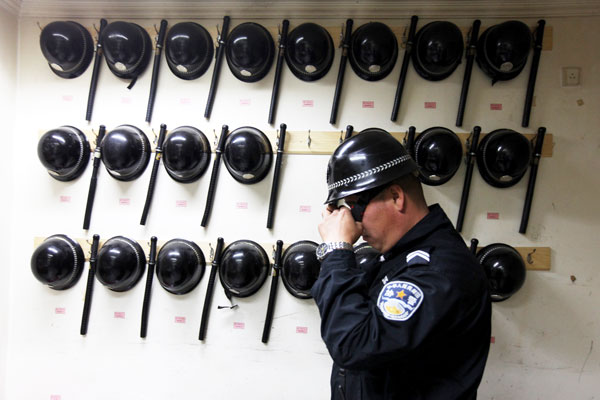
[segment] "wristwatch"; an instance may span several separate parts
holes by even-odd
[[[317,247],[316,252],[317,260],[321,261],[331,252],[335,250],[348,250],[353,251],[353,247],[351,243],[340,241],[335,242],[326,242],[322,243]]]

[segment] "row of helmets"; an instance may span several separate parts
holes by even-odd
[[[519,21],[507,21],[488,28],[478,40],[476,58],[481,69],[495,81],[512,79],[518,75],[525,66],[532,43],[531,28]],[[423,26],[416,34],[412,59],[416,70],[423,78],[434,81],[448,77],[460,64],[464,49],[463,34],[456,25],[447,21],[434,21]],[[56,21],[44,26],[40,39],[41,49],[53,72],[64,78],[76,78],[84,72],[92,61],[94,45],[92,37],[86,28],[74,21]],[[273,62],[275,45],[271,33],[261,25],[253,22],[245,22],[236,26],[229,34],[225,43],[227,62],[232,73],[243,82],[254,82],[263,78],[269,71]],[[362,79],[376,81],[385,78],[394,67],[398,54],[398,44],[395,34],[388,26],[380,22],[368,22],[352,32],[348,55],[353,70]],[[147,31],[136,23],[116,21],[103,28],[100,40],[109,69],[120,78],[133,78],[140,75],[149,64],[152,44]],[[194,22],[180,22],[170,28],[165,38],[165,55],[170,70],[179,78],[189,80],[202,76],[210,66],[214,53],[213,39],[204,27]],[[318,80],[328,72],[333,62],[334,44],[329,32],[318,24],[307,22],[295,27],[287,37],[285,60],[295,76],[306,81]]]
[[[523,22],[512,20],[488,27],[467,53],[475,53],[475,59],[482,70],[493,82],[513,79],[523,70],[533,43],[531,29]],[[253,22],[240,23],[228,34],[229,16],[217,39],[217,53],[214,75],[220,66],[220,53],[223,48],[229,68],[235,77],[244,82],[257,82],[267,75],[275,59],[275,43],[269,31],[261,25]],[[388,26],[380,22],[367,22],[353,31],[350,22],[346,27],[349,40],[343,43],[343,52],[338,81],[340,89],[346,57],[357,76],[368,81],[377,81],[387,77],[394,67],[398,56],[398,42],[394,33]],[[461,62],[465,46],[461,30],[453,23],[446,21],[433,21],[420,28],[407,46],[414,68],[422,78],[432,81],[439,81],[451,75]],[[315,81],[328,74],[334,59],[335,47],[329,32],[320,25],[310,22],[299,24],[287,35],[288,20],[284,20],[285,32],[280,35],[278,70],[283,57],[294,76],[304,81]],[[43,28],[40,38],[42,52],[53,72],[64,78],[74,78],[81,75],[91,63],[94,50],[93,40],[86,28],[74,21],[54,21]],[[215,51],[211,37],[204,27],[194,22],[180,22],[158,37],[157,52],[159,57],[163,38],[167,64],[174,75],[185,80],[195,79],[203,75],[210,66]],[[134,80],[143,73],[150,62],[152,44],[148,32],[133,22],[115,21],[100,30],[98,42],[110,70],[118,77]],[[212,105],[213,89],[212,85],[205,117],[209,118]],[[275,98],[280,74],[276,71],[272,104]],[[337,94],[332,115],[331,123],[335,123]],[[272,123],[273,103],[268,122]],[[154,98],[151,90],[150,110]]]
[[[525,174],[532,158],[532,145],[524,135],[511,129],[497,129],[486,135],[479,144],[476,155],[480,173],[486,182],[496,187],[508,187],[517,183]],[[420,178],[423,183],[434,186],[443,184],[452,178],[459,168],[463,155],[463,147],[458,135],[446,127],[431,127],[417,134],[415,127],[410,127],[407,135],[406,148],[419,166]],[[225,164],[232,177],[241,183],[250,184],[260,181],[267,175],[271,167],[273,150],[269,140],[263,132],[255,128],[246,126],[235,129],[226,136],[223,155]],[[77,127],[63,126],[44,133],[38,143],[38,157],[53,178],[63,181],[73,180],[82,174],[90,158],[90,145],[85,135]],[[209,164],[211,156],[210,144],[202,131],[190,126],[183,126],[171,130],[164,141],[162,158],[166,171],[175,180],[184,183],[195,181],[203,175]],[[122,181],[133,180],[142,174],[148,163],[151,151],[150,144],[144,132],[132,125],[121,125],[110,131],[102,140],[102,160],[111,176]]]

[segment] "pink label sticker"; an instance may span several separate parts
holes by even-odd
[[[502,110],[502,104],[498,103],[491,103],[490,106],[490,110]]]
[[[176,207],[180,207],[183,208],[187,207],[187,200],[176,200]]]
[[[188,105],[192,103],[192,102],[191,98],[180,98],[179,100],[180,104],[184,105]]]
[[[175,316],[174,318],[174,322],[180,324],[185,324],[186,322],[186,317],[184,316]]]
[[[374,108],[374,101],[362,101],[362,108]]]
[[[245,323],[243,322],[234,322],[233,324],[233,328],[236,329],[245,329]]]
[[[240,99],[240,105],[249,105],[251,104],[251,100],[249,99]]]
[[[498,220],[499,218],[499,213],[497,212],[488,212],[487,215],[487,219],[490,220]]]
[[[300,205],[299,210],[300,213],[310,213],[311,211],[311,206],[309,205]]]
[[[298,326],[296,328],[296,333],[299,334],[307,334],[308,332],[308,327]]]
[[[73,100],[73,96],[71,95],[63,95],[62,98],[63,101],[67,102],[71,102]]]
[[[50,396],[50,400],[61,400],[61,395],[55,394],[51,395]]]
[[[114,314],[114,318],[121,319],[125,319],[125,312],[115,311]]]
[[[56,307],[55,310],[55,314],[59,314],[63,315],[66,314],[66,308],[62,307]]]
[[[437,105],[437,103],[435,102],[425,102],[424,104],[424,108],[427,109],[436,109]]]
[[[119,201],[119,205],[130,205],[130,199],[128,198],[120,198]]]
[[[71,196],[63,195],[61,195],[60,198],[60,202],[63,203],[70,203],[71,201]]]
[[[494,344],[495,342],[495,336],[491,336],[490,341],[491,344]]]
[[[132,98],[130,97],[121,97],[121,103],[124,104],[131,104],[132,102]]]
[[[302,107],[313,107],[314,105],[314,101],[312,100],[302,100]]]
[[[236,209],[248,209],[248,203],[246,202],[236,202]]]

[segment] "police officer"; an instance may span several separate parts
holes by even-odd
[[[319,277],[311,290],[321,315],[321,335],[334,362],[331,378],[332,399],[475,399],[488,355],[491,330],[491,309],[485,273],[438,204],[427,206],[420,183],[416,175],[417,167],[402,145],[388,133],[379,129],[368,129],[342,143],[332,155],[327,170],[328,197],[319,231],[324,242],[316,250],[322,263]],[[366,266],[357,267],[351,246],[361,237],[382,254]]]

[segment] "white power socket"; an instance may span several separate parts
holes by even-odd
[[[581,67],[562,67],[562,77],[561,82],[563,87],[579,86],[581,82]]]

